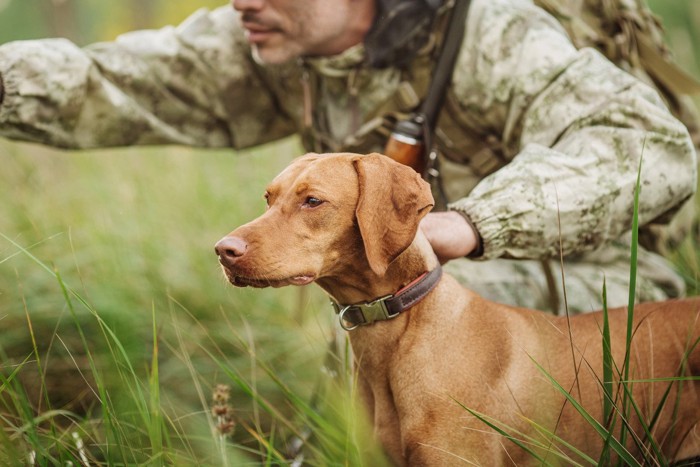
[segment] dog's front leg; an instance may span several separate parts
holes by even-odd
[[[387,458],[392,460],[392,463],[398,466],[406,465],[402,450],[398,419],[395,407],[391,404],[387,404],[387,398],[380,395],[376,398],[372,387],[366,378],[362,376],[361,372],[358,372],[355,377],[357,392],[364,408],[367,419],[371,421],[373,427],[374,437],[380,443]]]
[[[396,466],[401,466],[407,465],[402,442],[401,431],[398,415],[396,408],[393,403],[387,403],[387,399],[381,398],[378,402],[375,398],[374,413],[374,429],[376,438],[380,441],[386,453]]]
[[[465,417],[461,406],[456,409],[437,403],[429,409],[421,411],[417,406],[411,415],[401,420],[404,463],[410,466],[450,466],[458,464],[473,465],[502,465],[506,462],[504,449],[495,433],[489,433],[481,423]]]

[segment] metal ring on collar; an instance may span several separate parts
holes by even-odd
[[[360,326],[360,324],[356,324],[349,326],[345,324],[344,314],[353,306],[352,305],[350,305],[342,307],[338,314],[340,327],[341,326],[345,331],[350,331],[355,329]]]

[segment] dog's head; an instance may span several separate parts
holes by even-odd
[[[364,155],[342,153],[338,154],[308,154],[297,159],[273,180],[266,190],[267,210],[262,216],[236,229],[217,243],[215,249],[227,277],[234,285],[259,287],[307,284],[322,277],[346,274],[349,269],[368,266],[377,275],[383,275],[388,267],[413,241],[420,221],[434,204],[429,186],[415,171],[380,154]]]

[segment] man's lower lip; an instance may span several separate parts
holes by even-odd
[[[257,44],[265,41],[276,32],[272,30],[260,31],[256,31],[246,30],[246,38],[250,44]]]

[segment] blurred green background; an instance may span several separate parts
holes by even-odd
[[[265,206],[262,196],[267,182],[301,151],[293,140],[243,153],[226,150],[197,150],[170,147],[68,152],[0,139],[0,465],[10,465],[36,451],[51,464],[78,460],[69,431],[81,433],[93,462],[139,464],[159,454],[152,431],[162,429],[168,448],[161,456],[180,465],[220,465],[222,453],[208,416],[212,389],[219,383],[233,385],[232,402],[239,425],[229,445],[228,461],[233,465],[270,456],[259,436],[273,437],[277,428],[256,398],[263,397],[282,414],[274,419],[278,425],[288,415],[298,421],[276,379],[307,399],[317,379],[333,317],[322,294],[313,288],[253,291],[233,288],[223,279],[212,245],[230,230],[260,214]],[[180,22],[200,7],[226,6],[219,0],[147,0],[111,2],[99,0],[0,0],[0,42],[64,35],[80,44],[113,39],[117,34],[139,27],[159,27]],[[158,384],[153,386],[154,325],[158,346]],[[156,394],[160,399],[157,410],[149,406]],[[33,423],[44,413],[48,421]],[[103,446],[119,446],[113,452]]]
[[[220,0],[121,0],[117,2],[101,0],[0,0],[0,42],[47,37],[66,37],[82,45],[93,42],[113,39],[116,35],[133,29],[159,27],[178,23],[199,8],[215,8],[227,4]]]
[[[667,34],[668,42],[674,54],[676,61],[687,71],[697,77],[700,76],[700,2],[696,0],[649,0],[648,4],[655,13],[661,17]]]
[[[13,463],[38,451],[40,457],[62,461],[78,459],[77,447],[65,433],[76,432],[85,440],[92,462],[107,462],[114,456],[124,463],[174,463],[218,465],[224,455],[233,466],[277,458],[268,441],[293,431],[308,414],[294,399],[307,400],[316,382],[326,346],[331,334],[333,317],[322,294],[316,288],[261,290],[234,289],[224,281],[213,252],[213,243],[229,231],[263,211],[263,186],[301,150],[294,139],[242,153],[225,150],[210,151],[171,147],[71,152],[0,140],[0,464]],[[67,37],[80,44],[112,39],[122,31],[178,23],[199,7],[218,7],[221,0],[0,0],[0,42],[54,36]],[[700,66],[700,0],[649,0],[653,9],[664,18],[671,47],[681,66],[698,77]],[[211,390],[218,383],[232,384],[232,401],[239,425],[225,455],[210,427],[209,407]],[[359,453],[335,453],[338,459],[349,459]],[[104,445],[121,446],[106,453]],[[317,449],[332,451],[331,442]],[[162,433],[166,446],[157,446]]]

